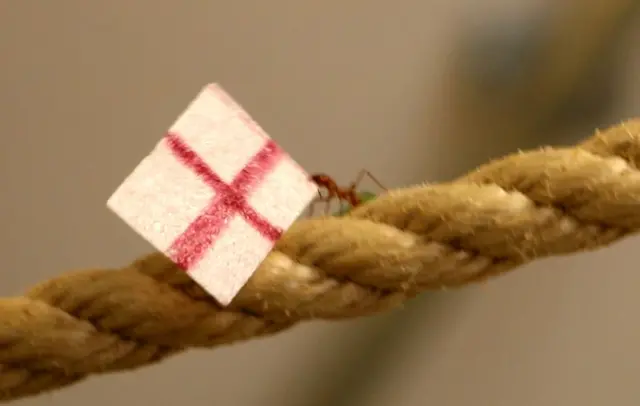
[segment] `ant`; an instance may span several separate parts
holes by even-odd
[[[368,170],[361,170],[354,181],[346,188],[341,187],[328,175],[321,173],[311,175],[311,181],[315,183],[319,188],[318,197],[315,202],[325,202],[325,214],[328,214],[331,200],[338,199],[340,206],[340,210],[338,214],[340,215],[361,204],[376,197],[376,195],[370,192],[359,192],[356,190],[360,182],[367,176],[382,189],[387,190]],[[323,189],[326,195],[321,194]]]

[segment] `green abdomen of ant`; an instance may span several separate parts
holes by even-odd
[[[369,201],[374,200],[377,196],[377,195],[371,192],[367,191],[362,191],[364,192],[359,192],[357,193],[358,197],[362,203],[365,203]],[[344,204],[334,215],[339,216],[341,216],[349,212],[352,208],[352,206],[348,204]]]

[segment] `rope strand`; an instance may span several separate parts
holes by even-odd
[[[24,297],[0,299],[0,401],[6,401],[60,388],[79,381],[88,375],[143,367],[192,347],[211,347],[279,332],[302,320],[314,318],[335,319],[362,316],[390,309],[425,290],[454,287],[493,277],[538,258],[600,248],[640,229],[640,119],[610,128],[574,148],[550,148],[516,154],[488,164],[453,182],[394,190],[344,216],[301,220],[289,229],[230,306],[223,309],[161,253],[150,254],[121,269],[99,269],[71,272],[33,287]]]

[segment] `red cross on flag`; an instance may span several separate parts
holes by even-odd
[[[247,114],[220,86],[214,84],[206,86],[171,127],[166,135],[125,180],[107,202],[107,206],[157,249],[169,257],[224,306],[228,305],[266,256],[283,233],[295,220],[317,194],[317,189],[308,176]]]

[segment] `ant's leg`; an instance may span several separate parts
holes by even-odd
[[[327,198],[327,197],[322,194],[320,190],[318,190],[317,195],[310,203],[308,209],[309,217],[312,217],[315,212],[315,207],[316,209],[317,204],[324,203],[326,202]]]
[[[331,200],[333,199],[328,198],[326,199],[325,200],[325,215],[329,215],[331,210]]]
[[[386,191],[387,189],[371,172],[367,171],[366,170],[366,174],[377,186]]]
[[[363,170],[360,170],[352,183],[350,188],[353,190],[355,190],[361,181],[363,180],[364,176],[366,176],[367,172],[365,169],[361,169]]]
[[[308,208],[307,209],[307,217],[313,217],[315,206],[316,202],[317,203],[316,199],[315,199],[311,201]]]
[[[321,204],[324,205],[324,214],[328,214],[330,210],[331,195],[324,196],[319,190],[317,196],[311,201],[310,207],[311,215],[312,215],[317,204]]]
[[[371,179],[377,186],[386,191],[387,189],[377,178],[373,176],[373,174],[369,171],[365,169],[362,169],[358,174],[355,181],[352,184],[352,188],[355,190],[359,184],[364,178],[365,176]]]
[[[349,202],[344,200],[340,200],[340,206],[339,211],[340,215],[343,215],[348,212],[353,208]]]

